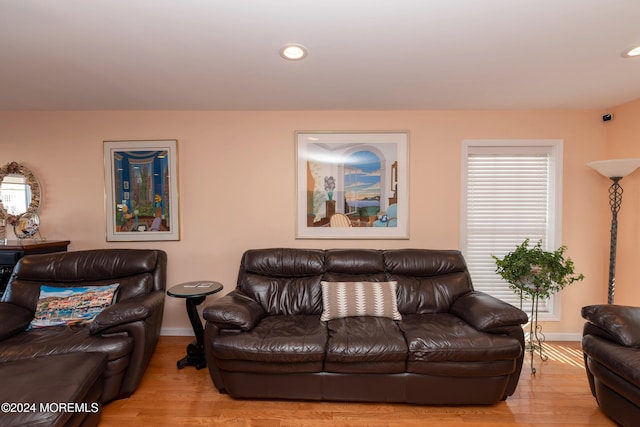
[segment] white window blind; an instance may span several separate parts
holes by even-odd
[[[519,297],[495,272],[495,262],[491,255],[501,257],[529,238],[533,244],[539,240],[543,240],[543,247],[554,250],[559,229],[556,224],[559,206],[559,178],[557,168],[559,151],[557,146],[547,141],[502,142],[498,145],[483,141],[465,141],[463,165],[463,186],[462,245],[475,288],[519,307],[521,302]],[[553,313],[553,299],[540,304],[539,313]],[[530,301],[524,301],[523,309],[530,312]]]

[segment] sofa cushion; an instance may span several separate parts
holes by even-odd
[[[374,249],[330,249],[325,252],[325,268],[326,272],[356,275],[373,274],[384,272],[384,260],[381,252]]]
[[[267,277],[254,274],[244,274],[241,291],[247,296],[257,302],[268,315],[303,315],[320,314],[322,309],[322,295],[320,283],[321,276],[317,276],[297,278],[279,278]]]
[[[245,295],[259,303],[267,315],[301,315],[320,314],[322,309],[320,281],[324,270],[324,255],[322,250],[283,248],[274,249],[256,249],[246,251],[242,257],[238,281],[238,287]]]
[[[453,273],[463,272],[468,273],[465,260],[460,251],[454,250],[414,249],[392,249],[383,251],[385,267],[386,271],[399,275],[419,277],[428,277]]]
[[[380,317],[349,317],[327,321],[329,339],[328,340],[325,363],[325,370],[329,372],[354,373],[397,373],[404,372],[406,367],[407,347],[405,340],[396,322],[388,318]]]
[[[159,250],[133,249],[98,249],[90,250],[31,255],[22,257],[14,269],[12,279],[3,296],[3,300],[19,305],[34,311],[38,300],[41,284],[64,287],[81,286],[101,286],[120,283],[117,301],[121,301],[148,293],[153,289],[164,291],[166,280],[166,253]]]
[[[389,274],[389,280],[393,280],[398,282],[397,298],[398,302],[398,308],[401,314],[424,314],[449,312],[452,305],[460,296],[470,292],[469,279],[467,273],[448,273],[450,274],[439,275],[431,277],[418,277],[404,276],[393,274]]]
[[[303,277],[321,275],[324,270],[324,251],[315,249],[276,248],[274,249],[254,249],[246,251],[242,258],[241,263],[240,276],[245,272],[270,277]]]
[[[387,280],[384,270],[384,260],[381,251],[370,249],[331,249],[326,251],[325,256],[325,271],[322,280],[335,282],[342,281],[369,281],[382,282]]]
[[[473,290],[466,264],[462,254],[455,250],[398,249],[383,251],[388,280],[393,280],[398,282],[397,296],[398,300],[398,308],[401,314],[420,314],[449,312],[451,306],[455,300]]]
[[[137,296],[149,294],[153,289],[153,275],[150,273],[142,273],[137,275],[120,278],[118,279],[119,287],[116,297],[116,302],[125,301],[137,297]]]
[[[40,295],[31,327],[36,328],[72,324],[90,323],[104,308],[112,304],[115,294],[120,284],[113,284],[105,286],[79,287],[67,287],[41,286]]]
[[[112,283],[123,277],[152,272],[157,268],[160,258],[164,258],[166,254],[156,250],[136,249],[94,249],[96,250],[75,251],[33,255],[22,258],[14,270],[14,275],[21,280],[34,282],[85,283],[94,282],[110,278]]]
[[[29,409],[12,413],[0,413],[0,425],[5,427],[20,426],[62,426],[97,425],[102,407],[102,376],[106,363],[106,355],[98,353],[86,353],[82,354],[67,354],[16,361],[0,364],[0,376],[4,382],[0,390],[0,401],[23,404]],[[71,410],[60,409],[62,404],[77,404],[77,409]]]
[[[306,316],[300,315],[298,316],[268,316],[264,318],[252,329],[246,332],[222,334],[215,337],[212,344],[212,350],[215,358],[225,360],[238,360],[273,363],[288,363],[321,362],[324,358],[327,335],[326,325],[320,321],[317,315]]]
[[[322,288],[323,310],[321,317],[322,321],[347,317],[360,316],[386,317],[395,320],[402,320],[397,308],[396,295],[396,288],[397,282],[333,282],[321,281]]]
[[[405,336],[409,350],[408,361],[413,362],[477,362],[507,360],[513,360],[521,355],[522,347],[517,339],[503,335],[491,334],[478,331],[458,317],[445,313],[437,314],[413,315],[404,315],[399,325]]]
[[[23,332],[0,342],[0,362],[38,357],[59,354],[82,352],[95,352],[106,353],[109,361],[116,360],[127,356],[133,351],[133,338],[122,334],[102,335],[91,335],[87,326],[58,326],[46,328],[35,329]]]

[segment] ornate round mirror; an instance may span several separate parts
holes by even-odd
[[[19,216],[25,213],[38,213],[40,207],[41,195],[40,185],[37,178],[28,168],[16,162],[11,162],[0,168],[0,219],[5,219],[11,224],[15,224]]]

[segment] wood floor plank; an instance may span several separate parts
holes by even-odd
[[[504,402],[489,406],[428,406],[397,404],[247,400],[235,400],[219,393],[213,386],[207,369],[198,371],[191,367],[180,370],[176,368],[176,361],[184,356],[186,345],[192,340],[187,337],[161,337],[158,346],[139,388],[130,398],[109,403],[104,407],[100,427],[135,426],[173,427],[179,426],[280,427],[305,427],[328,426],[336,427],[367,426],[373,427],[438,426],[500,427],[516,426],[546,427],[615,426],[600,410],[590,392],[583,364],[582,353],[578,342],[545,342],[545,353],[549,358],[545,363],[536,355],[534,359],[535,375],[531,374],[530,360],[527,354],[517,392]]]

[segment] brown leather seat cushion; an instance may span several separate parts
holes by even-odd
[[[359,316],[332,320],[328,321],[329,337],[325,365],[325,370],[329,372],[354,373],[398,373],[406,371],[407,346],[404,338],[396,322],[388,318]]]
[[[437,314],[403,315],[403,319],[399,324],[406,337],[409,350],[408,361],[413,362],[474,362],[508,360],[514,360],[520,355],[522,350],[518,341],[503,335],[489,334],[478,331],[457,317],[446,313]]]
[[[88,327],[80,326],[59,326],[26,331],[0,342],[0,362],[57,354],[62,354],[74,352],[102,352],[107,354],[108,361],[115,360],[129,355],[133,347],[133,338],[123,335],[113,335],[109,336],[91,335]]]
[[[216,337],[212,344],[212,349],[215,356],[219,361],[220,367],[224,369],[227,363],[238,367],[238,362],[251,362],[264,370],[265,365],[274,364],[279,372],[285,372],[290,369],[294,372],[299,371],[295,364],[305,364],[304,371],[321,371],[327,338],[326,326],[317,315],[299,315],[295,316],[268,316],[261,320],[251,331],[231,334],[222,334]]]
[[[106,355],[101,353],[74,353],[0,363],[0,376],[2,383],[0,390],[0,402],[28,405],[27,409],[14,412],[0,411],[0,425],[5,427],[28,426],[54,426],[77,425],[90,426],[98,424],[102,407],[101,399],[102,393],[102,374],[106,365]]]

